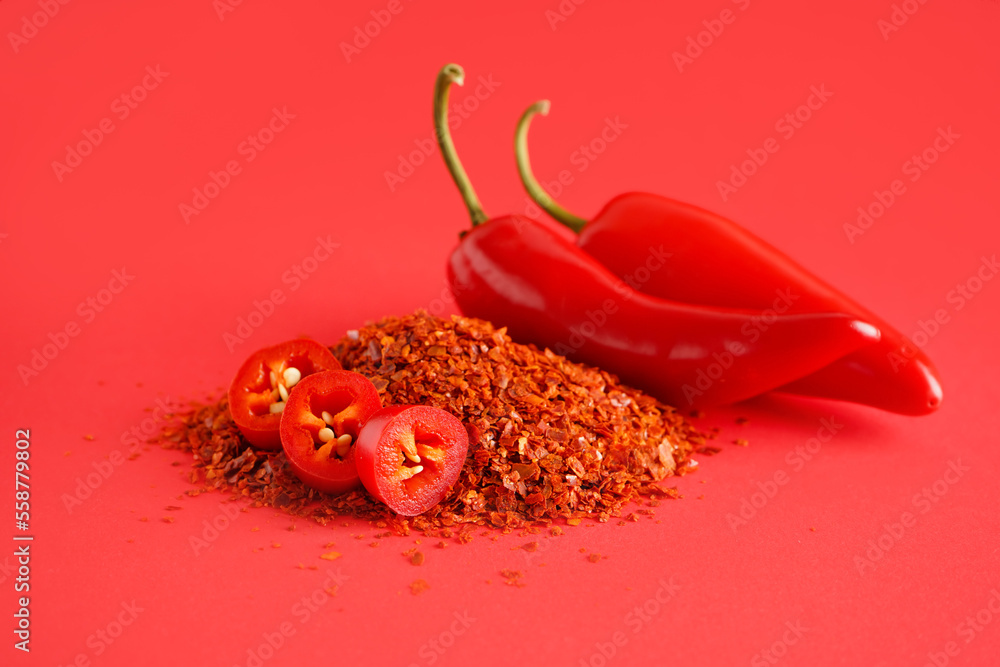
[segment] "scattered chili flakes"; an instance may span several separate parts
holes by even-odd
[[[587,560],[591,563],[596,563],[600,561],[603,557],[598,553],[592,553],[588,555]]]
[[[161,520],[166,523],[173,523],[176,521],[174,517],[170,516],[163,516]]]
[[[742,447],[746,447],[750,446],[748,440],[741,438],[734,440],[734,444],[735,444]]]
[[[164,508],[167,511],[178,511],[183,509],[184,508],[180,506],[170,505],[169,505]]]
[[[524,587],[525,583],[523,580],[523,573],[519,570],[504,569],[499,572],[505,579],[504,583],[509,586]]]
[[[332,561],[341,558],[342,554],[338,552],[333,551],[325,553],[320,555],[320,558]]]
[[[83,439],[87,441],[93,441],[96,439],[94,435],[90,434],[85,434],[84,436],[83,434]]]
[[[72,453],[71,451],[67,451],[65,452],[64,453],[64,457],[68,457],[72,455]]]
[[[425,580],[421,579],[418,579],[413,582],[410,585],[411,594],[418,595],[424,592],[430,588],[429,584]]]
[[[260,530],[261,529],[257,526],[255,526],[250,529],[251,532],[259,532]]]
[[[539,543],[536,541],[530,542],[523,545],[520,548],[528,552],[537,552],[539,548]]]
[[[421,552],[417,551],[411,555],[410,560],[411,565],[417,566],[421,566],[425,561],[425,555]]]
[[[444,320],[421,311],[401,318],[390,317],[359,329],[330,348],[345,367],[370,377],[385,404],[423,404],[447,410],[461,419],[471,437],[468,457],[458,480],[444,501],[418,517],[400,517],[360,489],[333,497],[308,488],[294,476],[282,451],[257,451],[246,442],[232,420],[225,397],[213,404],[194,404],[165,427],[156,440],[162,447],[190,452],[194,463],[188,479],[202,490],[219,490],[247,499],[252,507],[270,506],[291,515],[325,524],[346,516],[369,520],[390,535],[407,536],[412,528],[436,539],[454,537],[461,543],[472,541],[474,528],[494,528],[504,532],[561,519],[574,526],[589,517],[601,522],[620,516],[623,507],[641,496],[678,497],[678,492],[655,484],[668,476],[686,474],[698,465],[689,456],[707,440],[676,410],[639,391],[621,384],[613,374],[569,361],[553,352],[513,342],[504,330],[481,320],[456,316]]]
[[[339,591],[339,585],[333,585],[324,589],[330,597],[336,597]]]
[[[550,529],[550,534],[553,536],[559,536],[563,534],[564,533],[563,529],[559,526],[552,526]]]
[[[280,548],[282,547],[281,543],[277,542],[272,542],[271,547],[274,548]]]
[[[139,518],[139,521],[144,522],[148,522],[148,517],[144,516]]]
[[[750,422],[750,419],[746,417],[736,417],[735,422],[737,424],[742,425],[746,424]]]
[[[708,456],[713,456],[718,453],[722,451],[720,448],[711,446],[703,446],[695,450],[699,453],[704,454]]]

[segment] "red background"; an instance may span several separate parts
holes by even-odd
[[[7,631],[3,664],[179,664],[247,665],[267,634],[295,629],[264,664],[593,664],[867,664],[990,664],[1000,652],[1000,617],[987,606],[1000,585],[996,370],[1000,281],[989,281],[959,309],[954,291],[999,250],[997,2],[903,3],[916,12],[884,36],[878,24],[894,14],[892,2],[586,2],[555,24],[559,2],[409,2],[349,62],[341,46],[389,3],[244,2],[220,17],[211,1],[68,3],[34,32],[23,23],[42,9],[34,0],[0,3],[0,128],[0,279],[4,285],[1,492],[11,535],[15,429],[31,429],[31,654],[15,651]],[[499,84],[453,134],[488,213],[525,210],[513,163],[511,133],[521,109],[539,98],[552,99],[553,113],[535,123],[531,141],[536,171],[544,182],[571,171],[561,202],[585,216],[621,190],[647,190],[695,203],[739,221],[910,334],[943,309],[946,321],[924,340],[944,379],[945,405],[932,417],[907,418],[830,402],[767,398],[712,412],[699,424],[721,426],[723,452],[677,483],[684,496],[634,525],[582,525],[557,538],[507,536],[439,550],[425,540],[426,565],[414,568],[401,555],[419,535],[368,546],[375,531],[364,523],[320,527],[261,508],[242,515],[196,556],[190,542],[220,511],[218,493],[187,499],[184,456],[150,447],[114,471],[69,512],[63,498],[127,446],[121,436],[150,417],[154,401],[214,397],[250,351],[306,332],[329,343],[368,320],[432,305],[444,288],[444,261],[468,221],[460,199],[435,153],[391,190],[384,176],[431,134],[431,92],[436,71],[447,61],[464,65],[470,83],[451,97],[461,103],[482,75]],[[716,184],[771,136],[781,148],[725,202]],[[178,209],[232,159],[242,170],[188,225]],[[843,229],[898,178],[907,190],[852,244]],[[232,352],[223,338],[276,288],[286,300]],[[107,117],[115,128],[61,181],[52,166]],[[241,142],[267,124],[275,107],[296,116],[252,162],[239,152]],[[774,124],[808,99],[811,86],[824,86],[833,96],[787,139]],[[932,144],[941,127],[961,137],[914,183],[903,164]],[[680,71],[674,57],[726,8],[735,19]],[[296,289],[282,278],[326,237],[340,246]],[[3,628],[16,608],[13,541],[0,554]],[[143,82],[147,66],[169,73],[124,119],[113,101]],[[70,322],[80,329],[35,377],[18,372]],[[581,171],[579,147],[597,138],[609,117],[628,127]],[[793,465],[795,454],[831,416],[842,428],[808,463]],[[305,620],[294,605],[323,587],[327,569],[342,575],[338,591]],[[135,278],[98,313],[84,308],[122,268]],[[133,600],[142,611],[109,646],[97,638]],[[752,495],[780,470],[788,477],[771,498]],[[524,571],[524,588],[503,586],[502,568]],[[857,565],[880,537],[889,550],[868,566]],[[754,498],[761,506],[745,525],[731,521]],[[331,540],[344,557],[332,562],[317,558]],[[431,585],[420,597],[408,592],[417,577]],[[539,553],[511,549],[537,538]],[[608,556],[591,564],[580,548]],[[916,518],[898,535],[904,512]]]

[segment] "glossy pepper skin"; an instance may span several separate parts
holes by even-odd
[[[521,177],[532,197],[553,216],[580,233],[576,244],[617,276],[628,279],[639,291],[673,301],[725,308],[767,309],[775,306],[777,295],[785,295],[781,302],[790,313],[841,312],[876,326],[881,332],[880,342],[857,350],[804,377],[792,381],[776,390],[793,393],[855,402],[906,415],[921,415],[935,411],[942,402],[942,390],[936,369],[926,354],[887,322],[820,279],[774,247],[728,219],[695,206],[653,194],[629,192],[613,198],[591,221],[584,221],[563,210],[548,197],[534,179],[527,161],[526,131],[532,114],[548,112],[548,102],[539,102],[524,113],[515,136]],[[636,270],[646,266],[642,281],[636,280]],[[651,261],[656,270],[648,270]]]
[[[936,369],[925,353],[891,325],[799,265],[779,250],[729,220],[693,206],[651,194],[627,193],[614,198],[580,233],[578,245],[617,275],[628,275],[648,253],[648,244],[668,248],[673,255],[639,287],[643,292],[663,298],[722,307],[771,308],[777,291],[790,290],[795,300],[789,312],[844,312],[874,325],[882,332],[879,343],[864,347],[807,376],[780,387],[779,391],[851,401],[906,415],[922,415],[935,411],[942,402],[942,390]]]
[[[247,358],[238,371],[230,387],[228,394],[230,411],[234,421],[248,442],[258,448],[269,450],[281,449],[280,433],[281,413],[286,404],[289,393],[301,379],[317,372],[340,369],[341,365],[329,350],[317,341],[309,339],[296,339],[256,351]]]
[[[303,483],[317,490],[333,494],[343,493],[360,485],[355,454],[355,444],[364,424],[382,407],[377,390],[368,378],[356,372],[341,370],[332,370],[311,375],[301,380],[292,390],[280,420],[280,436],[283,450],[292,470]]]
[[[707,406],[739,401],[768,391],[813,372],[839,358],[879,340],[876,328],[842,313],[777,316],[753,343],[744,330],[760,313],[674,303],[637,292],[622,282],[576,245],[529,218],[508,215],[471,230],[449,259],[448,278],[462,312],[505,325],[515,339],[532,342],[618,374],[623,380],[677,406]]]
[[[575,244],[534,220],[516,215],[488,220],[456,155],[447,125],[447,92],[451,82],[461,83],[463,74],[457,65],[447,65],[439,74],[435,94],[435,124],[442,155],[467,205],[473,225],[452,255],[448,267],[449,282],[462,312],[507,327],[515,338],[535,343],[618,374],[622,379],[675,405],[708,405],[741,400],[767,391],[815,371],[838,358],[879,340],[876,328],[842,313],[781,316],[767,323],[766,335],[747,333],[759,313],[676,303],[642,294],[629,287]]]

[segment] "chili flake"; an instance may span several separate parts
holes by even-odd
[[[503,569],[500,573],[504,578],[504,583],[509,586],[522,587],[526,585],[523,580],[523,574],[520,570]]]

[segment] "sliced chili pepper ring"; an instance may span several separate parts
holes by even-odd
[[[299,479],[312,488],[328,493],[342,493],[357,487],[360,481],[355,460],[355,443],[366,421],[382,407],[376,387],[365,376],[351,371],[335,370],[314,374],[300,381],[291,393],[281,418],[280,434],[283,449],[293,471]]]
[[[449,412],[426,406],[404,406],[385,407],[370,418],[360,435],[355,449],[358,472],[366,490],[400,515],[413,516],[423,513],[441,501],[456,482],[465,462],[468,446],[468,433],[459,420]]]
[[[275,450],[282,446],[279,431],[282,411],[285,407],[291,391],[301,380],[315,373],[342,368],[328,348],[313,339],[297,339],[259,350],[248,357],[235,376],[228,393],[230,410],[234,421],[245,438],[253,445],[262,449]]]

